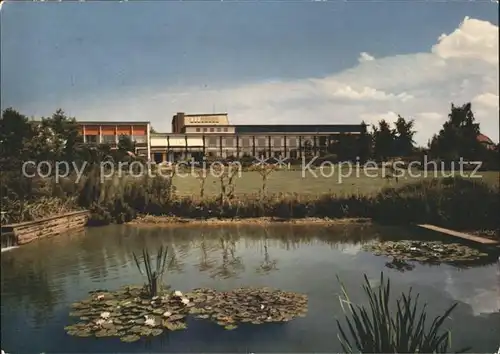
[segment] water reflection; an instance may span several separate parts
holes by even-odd
[[[405,290],[412,286],[426,298],[432,311],[443,311],[454,299],[461,304],[454,318],[454,338],[458,338],[457,347],[474,342],[474,351],[492,351],[497,337],[493,332],[500,327],[497,303],[500,279],[494,266],[485,263],[480,266],[471,263],[466,270],[449,265],[430,266],[411,262],[412,267],[382,256],[378,257],[363,251],[362,245],[373,240],[422,239],[435,239],[434,235],[415,233],[403,229],[360,224],[324,227],[303,225],[251,226],[143,228],[127,226],[112,226],[87,230],[83,233],[43,240],[2,254],[1,265],[2,305],[2,348],[8,352],[138,352],[150,351],[179,352],[250,352],[339,352],[341,348],[335,340],[335,315],[341,312],[334,298],[339,291],[335,278],[337,274],[345,281],[356,299],[360,299],[362,274],[377,279],[381,270],[388,272],[396,291]],[[134,346],[104,340],[88,341],[67,337],[63,330],[68,320],[68,310],[71,303],[86,297],[88,291],[98,288],[115,289],[125,284],[141,284],[144,280],[137,270],[131,254],[146,248],[153,251],[161,245],[168,246],[175,258],[165,279],[172,286],[183,291],[198,287],[228,289],[240,286],[270,286],[309,294],[309,317],[291,322],[284,326],[243,327],[231,333],[221,331],[217,326],[193,321],[185,333],[171,333]],[[20,331],[31,340],[24,341],[19,335]]]
[[[263,262],[256,269],[258,273],[263,274],[267,274],[272,271],[277,270],[278,270],[277,265],[277,260],[270,257],[268,247],[269,236],[269,232],[267,227],[265,227],[264,230],[263,250],[264,258]]]

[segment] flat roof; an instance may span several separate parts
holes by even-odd
[[[78,124],[85,125],[111,125],[130,124],[138,124],[136,125],[145,124],[150,124],[150,121],[77,121]]]
[[[319,125],[279,125],[234,125],[236,133],[307,133],[348,133],[357,132],[361,133],[363,130],[363,124],[353,124]]]
[[[228,113],[209,113],[191,114],[186,114],[183,112],[178,112],[174,117],[180,114],[184,115],[184,117],[190,117],[205,116],[209,116],[228,115]]]

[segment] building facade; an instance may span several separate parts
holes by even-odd
[[[107,144],[114,148],[116,147],[121,136],[126,136],[135,142],[136,148],[135,153],[146,158],[151,156],[150,141],[150,136],[151,126],[150,122],[115,122],[93,121],[79,121],[80,133],[82,136],[84,144]]]
[[[126,135],[136,142],[137,153],[157,163],[166,162],[172,162],[189,159],[201,160],[205,157],[222,159],[233,158],[239,159],[245,156],[264,158],[281,158],[296,159],[306,155],[311,156],[323,155],[332,150],[332,146],[340,141],[340,137],[356,137],[366,131],[366,126],[362,124],[302,125],[230,125],[227,113],[205,114],[192,114],[178,113],[172,117],[172,133],[151,133],[151,126],[149,122],[80,122],[84,142],[117,144],[120,135]]]
[[[227,113],[203,114],[192,114],[178,113],[172,117],[172,133],[156,134],[151,134],[151,159],[157,162],[175,161],[194,158],[199,161],[202,157],[213,158],[241,158],[245,156],[264,158],[272,157],[294,159],[307,155],[318,156],[331,151],[331,146],[337,142],[339,136],[360,136],[367,128],[362,124],[344,125],[230,125]]]

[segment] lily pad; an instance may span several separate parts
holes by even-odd
[[[164,321],[162,325],[170,331],[173,331],[182,330],[187,328],[186,324],[182,322],[174,322]]]
[[[120,338],[121,341],[123,342],[132,343],[130,342],[135,342],[139,340],[140,340],[140,336],[133,334],[131,335],[127,335]]]
[[[151,330],[151,335],[153,336],[157,336],[162,334],[163,332],[164,331],[160,328],[155,328]]]

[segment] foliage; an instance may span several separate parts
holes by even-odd
[[[479,124],[475,122],[475,118],[471,107],[471,103],[467,103],[462,106],[458,107],[452,104],[450,113],[448,117],[448,121],[444,123],[442,128],[438,134],[433,137],[429,145],[430,152],[433,157],[438,157],[450,161],[456,161],[461,157],[467,160],[479,160],[484,152],[485,149],[477,139],[480,131]]]
[[[397,120],[394,124],[395,126],[394,132],[395,132],[394,150],[401,156],[408,156],[413,153],[414,147],[414,142],[413,138],[415,134],[414,127],[414,120],[406,121],[403,117],[399,116]]]
[[[384,161],[395,154],[394,147],[395,133],[390,127],[389,123],[385,120],[381,120],[377,126],[373,126],[374,157],[380,159]]]
[[[412,296],[411,287],[407,294],[403,293],[396,301],[396,309],[395,313],[390,310],[390,280],[385,281],[381,272],[380,285],[377,292],[371,285],[366,275],[364,276],[365,282],[363,289],[369,300],[369,306],[354,305],[350,300],[344,285],[340,281],[343,295],[339,297],[348,327],[343,327],[338,319],[339,338],[344,352],[351,353],[357,350],[362,353],[444,353],[448,351],[451,340],[450,332],[441,333],[441,329],[445,321],[456,307],[456,303],[446,310],[444,314],[435,318],[430,327],[426,326],[427,315],[425,304],[421,310],[418,301],[420,295]],[[343,308],[345,302],[348,309]]]
[[[499,188],[490,186],[483,182],[460,178],[448,178],[426,180],[406,185],[399,188],[387,188],[383,190],[374,198],[373,219],[380,222],[393,224],[400,223],[428,223],[456,229],[471,229],[482,228],[495,230],[500,228],[500,223],[496,214],[500,207]]]
[[[162,279],[164,274],[168,269],[169,264],[167,263],[168,251],[168,247],[161,246],[157,251],[156,262],[155,266],[153,269],[151,257],[148,250],[146,249],[143,250],[143,255],[144,271],[137,257],[133,252],[133,257],[137,267],[142,276],[147,276],[146,290],[149,296],[152,298],[158,295],[161,290],[162,283]],[[171,264],[175,258],[171,257],[170,262]]]

